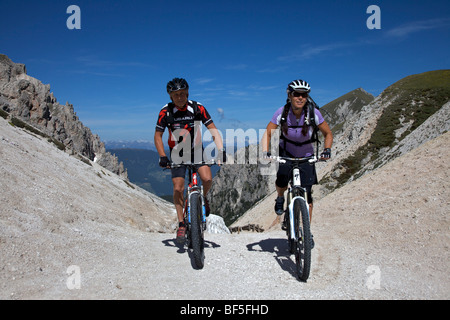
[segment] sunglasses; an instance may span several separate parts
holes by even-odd
[[[299,92],[295,91],[291,93],[292,96],[297,97],[301,97],[306,98],[308,97],[308,93],[306,92]]]

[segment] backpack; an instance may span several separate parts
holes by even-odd
[[[284,135],[283,130],[280,130],[280,138],[284,143],[282,148],[287,154],[286,147],[286,142],[292,143],[296,146],[300,146],[311,143],[316,142],[316,154],[318,158],[320,140],[318,138],[318,132],[319,130],[315,120],[315,109],[319,109],[319,107],[313,99],[309,95],[308,97],[306,107],[308,108],[307,113],[305,120],[306,124],[313,127],[313,131],[310,139],[306,141],[302,142],[297,142],[289,139]],[[283,111],[281,115],[280,124],[281,128],[287,122],[287,118],[291,105],[289,102],[284,107]],[[289,128],[300,128],[303,126],[289,126]]]
[[[174,109],[173,103],[169,103],[168,106],[168,110],[166,115],[167,119],[167,127],[171,130],[169,131],[173,131],[174,118],[173,115],[173,107]],[[188,102],[188,106],[190,106],[193,108],[194,112],[194,117],[195,117],[194,121],[200,120],[201,122],[201,115],[199,111],[198,104],[196,101],[190,100]]]

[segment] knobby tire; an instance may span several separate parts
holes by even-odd
[[[202,269],[204,265],[204,243],[202,225],[202,204],[201,197],[199,193],[195,193],[191,195],[190,202],[191,229],[190,233],[191,239],[191,244],[193,252],[194,261],[197,268]]]
[[[296,244],[295,256],[296,264],[296,269],[299,280],[307,282],[306,281],[308,278],[310,273],[311,263],[311,244],[312,246],[311,237],[309,215],[306,205],[306,202],[299,199],[295,199],[293,208],[295,229],[297,230],[299,238],[298,242]]]

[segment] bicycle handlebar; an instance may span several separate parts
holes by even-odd
[[[269,158],[270,160],[274,160],[281,163],[285,163],[288,161],[293,161],[301,163],[307,162],[311,163],[311,164],[316,162],[325,161],[325,160],[316,159],[318,158],[314,155],[315,156],[312,156],[301,158],[284,157],[276,156],[270,156]]]
[[[188,167],[200,165],[212,165],[219,164],[217,160],[215,159],[210,159],[212,160],[197,162],[196,163],[190,162],[184,162],[180,163],[170,162],[168,168],[177,168],[185,166]]]

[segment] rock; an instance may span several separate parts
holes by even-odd
[[[222,217],[218,216],[219,215],[210,214],[207,219],[207,230],[205,230],[209,233],[220,234],[229,234],[231,233],[227,226],[226,226],[224,221]]]
[[[67,103],[64,105],[59,104],[56,99],[50,91],[50,85],[45,85],[38,80],[27,75],[25,65],[12,62],[6,55],[0,55],[0,108],[8,113],[12,116],[34,127],[46,135],[55,139],[63,144],[69,149],[93,161],[96,155],[99,159],[98,163],[113,172],[126,179],[128,178],[126,170],[124,168],[123,163],[119,163],[117,158],[106,151],[104,144],[100,139],[98,135],[94,135],[88,127],[85,127],[76,115],[73,105]]]

